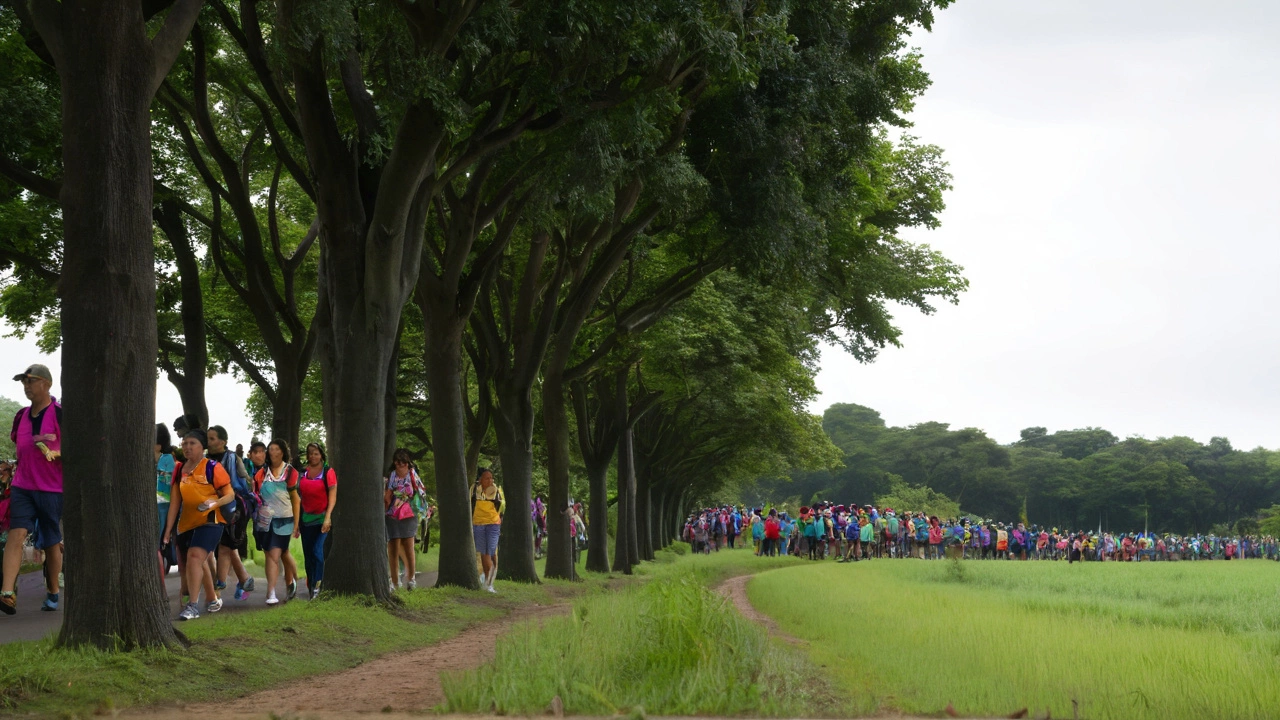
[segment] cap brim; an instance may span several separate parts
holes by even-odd
[[[14,376],[13,379],[15,381],[20,381],[32,376],[26,373],[21,373]]]

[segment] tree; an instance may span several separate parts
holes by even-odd
[[[68,552],[78,560],[67,567],[68,599],[58,644],[69,647],[90,645],[106,649],[175,645],[176,639],[155,567],[152,489],[136,480],[151,475],[155,378],[152,368],[157,354],[150,128],[150,103],[184,44],[198,12],[200,0],[179,0],[169,9],[156,36],[149,37],[141,3],[124,0],[90,2],[38,0],[24,9],[59,73],[61,94],[63,257],[59,287],[63,341],[64,443],[71,450],[64,459],[64,519]]]

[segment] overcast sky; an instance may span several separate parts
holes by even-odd
[[[938,15],[934,31],[915,38],[935,83],[916,107],[914,134],[945,149],[955,181],[940,230],[914,235],[964,266],[972,286],[959,303],[927,318],[909,310],[900,314],[904,348],[887,350],[872,365],[860,365],[836,350],[824,353],[817,413],[833,402],[855,402],[876,408],[895,426],[934,420],[985,429],[1000,442],[1013,442],[1022,427],[1038,425],[1054,430],[1096,425],[1120,435],[1229,437],[1237,447],[1280,446],[1280,186],[1280,1],[1212,3],[1165,0],[960,0]],[[243,410],[248,387],[222,376],[209,382],[212,421],[227,426],[234,444],[250,437]],[[15,373],[38,358],[32,342],[3,339],[0,348]],[[176,392],[163,378],[158,385],[157,417],[169,422],[181,412]],[[58,393],[59,358],[44,359],[53,369]],[[1,394],[22,400],[17,383]]]
[[[944,148],[955,180],[939,230],[912,234],[965,267],[971,290],[929,318],[913,311],[900,313],[904,348],[886,350],[874,364],[862,366],[835,349],[824,352],[817,412],[837,401],[875,407],[892,426],[934,421],[983,428],[1000,442],[1012,442],[1023,427],[1071,428],[1101,425],[1118,435],[1228,437],[1236,447],[1280,446],[1280,143],[1280,3],[1269,0],[1224,3],[1116,0],[960,0],[937,16],[934,32],[915,36],[934,84],[916,106],[914,135]]]

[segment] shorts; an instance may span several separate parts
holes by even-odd
[[[63,496],[61,492],[52,492],[13,487],[11,491],[10,504],[10,529],[20,528],[35,534],[36,546],[43,551],[62,542],[61,523]]]
[[[197,527],[178,535],[177,540],[179,548],[184,554],[192,547],[199,548],[209,553],[215,550],[223,533],[222,524],[213,523]]]
[[[234,523],[224,525],[224,534],[220,541],[221,546],[237,550],[247,542],[247,538],[246,533],[249,520],[247,517],[238,517]]]
[[[280,549],[286,553],[290,543],[291,536],[276,533],[269,530],[259,531],[255,529],[254,536],[258,549],[264,552],[268,552],[274,549]]]
[[[416,538],[418,526],[418,522],[416,513],[412,516],[402,520],[398,520],[389,515],[384,515],[384,526],[388,541],[403,539]]]
[[[500,534],[500,524],[473,525],[473,536],[477,552],[483,555],[487,555],[491,556],[496,555]]]

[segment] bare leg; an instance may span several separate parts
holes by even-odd
[[[191,595],[189,602],[197,603],[199,589],[207,579],[205,560],[208,554],[202,548],[192,547],[187,550],[186,575],[187,587],[196,589]],[[210,582],[205,589],[207,601],[212,601],[212,586]]]
[[[387,552],[389,567],[389,573],[391,580],[391,585],[393,589],[398,589],[399,585],[399,541],[393,539],[388,542]]]
[[[0,589],[6,592],[13,591],[21,566],[23,547],[28,534],[28,530],[21,528],[13,528],[9,532],[3,559],[3,583]]]

